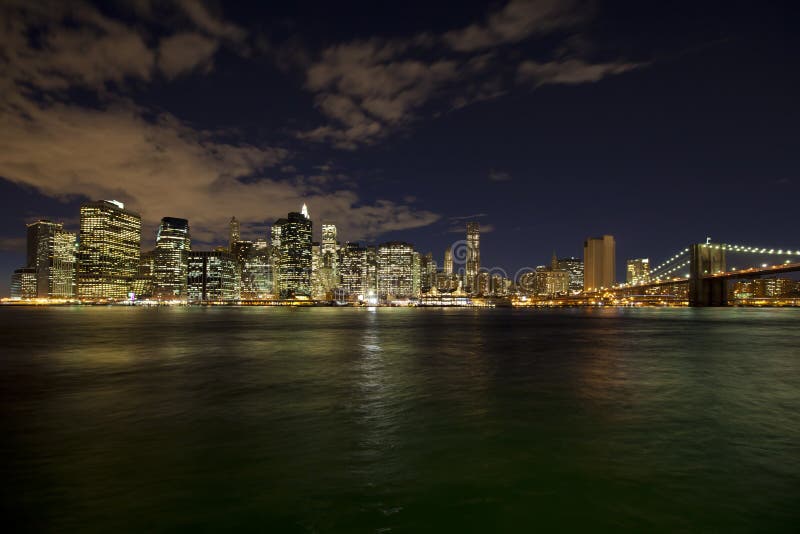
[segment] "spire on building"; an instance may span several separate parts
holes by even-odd
[[[310,217],[307,206],[304,202],[301,210],[301,214],[308,219],[310,219]]]

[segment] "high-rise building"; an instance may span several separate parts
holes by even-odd
[[[365,297],[366,255],[366,249],[357,243],[352,243],[348,242],[341,248],[340,263],[340,287],[349,300],[356,300],[360,297],[362,301]]]
[[[377,295],[380,300],[385,301],[400,298],[410,298],[416,296],[414,290],[414,250],[412,245],[404,242],[393,241],[381,244],[377,250]]]
[[[131,290],[134,294],[136,299],[140,300],[153,298],[154,294],[154,282],[155,264],[156,250],[141,252],[140,257],[138,272],[133,281]]]
[[[570,257],[568,258],[562,258],[557,261],[558,270],[568,271],[569,275],[569,293],[576,294],[582,292],[584,288],[584,261],[578,258]]]
[[[62,224],[44,220],[40,220],[27,226],[27,268],[32,268],[36,271],[37,286],[36,297],[41,298],[73,298],[75,289],[76,237],[74,233],[65,231]]]
[[[490,273],[487,271],[481,271],[475,278],[475,283],[473,288],[473,292],[479,295],[489,295],[490,291],[491,277]]]
[[[615,241],[613,236],[609,235],[605,235],[597,238],[588,238],[584,243],[584,291],[597,291],[607,288],[611,288],[615,282],[615,271],[616,267],[615,258]]]
[[[273,277],[271,255],[267,242],[263,240],[253,242],[241,240],[234,243],[232,255],[236,261],[240,282],[240,295],[242,300],[255,300],[262,299],[272,296],[273,288]]]
[[[35,268],[22,268],[14,270],[11,278],[10,295],[12,299],[16,299],[27,300],[37,298],[37,273]]]
[[[337,238],[337,229],[335,225],[329,223],[322,225],[322,240],[320,248],[320,258],[318,278],[320,286],[324,293],[331,293],[338,287],[340,282],[339,261],[339,244]]]
[[[187,219],[168,217],[163,217],[157,233],[153,272],[154,297],[159,300],[182,301],[187,300],[187,269],[188,255],[191,250],[191,243],[189,225]]]
[[[642,258],[640,259],[630,259],[627,261],[626,280],[628,284],[637,285],[649,282],[650,279],[649,258]]]
[[[467,253],[466,257],[465,274],[465,290],[469,292],[473,290],[476,282],[476,277],[480,269],[480,227],[478,222],[469,222],[466,226],[467,231],[466,236]]]
[[[286,219],[280,219],[273,225],[273,239],[276,235],[274,231],[278,226],[280,264],[279,269],[279,278],[280,294],[285,298],[290,298],[296,296],[310,296],[311,292],[312,257],[312,221],[304,213],[291,212]],[[303,212],[308,213],[307,207],[303,204]]]
[[[229,222],[229,250],[232,252],[235,243],[241,240],[240,224],[234,215]]]
[[[78,255],[77,282],[78,298],[85,300],[122,300],[126,298],[139,267],[141,236],[141,219],[139,214],[126,210],[123,203],[111,199],[83,204],[80,209],[80,242]]]
[[[426,293],[436,286],[436,278],[437,266],[432,253],[430,252],[420,257],[420,289],[422,293]]]
[[[453,275],[453,259],[452,248],[448,247],[445,251],[444,255],[443,272],[446,275]]]
[[[210,302],[228,302],[240,299],[238,272],[234,256],[223,248],[222,250],[208,251],[191,251],[188,255],[188,300],[193,303]]]

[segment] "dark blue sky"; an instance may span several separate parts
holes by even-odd
[[[4,122],[0,138],[0,293],[7,294],[10,272],[24,263],[24,224],[40,216],[62,221],[75,230],[81,200],[113,197],[144,214],[144,248],[154,241],[154,226],[162,216],[188,217],[198,248],[224,240],[231,214],[248,224],[247,237],[306,200],[317,229],[324,219],[339,224],[342,239],[405,239],[440,260],[445,247],[462,236],[465,217],[472,217],[490,230],[482,236],[482,263],[514,270],[547,262],[551,254],[580,255],[584,237],[609,233],[616,236],[619,266],[628,257],[650,257],[657,262],[672,251],[711,235],[715,241],[800,248],[796,217],[800,178],[800,41],[791,3],[522,1],[483,3],[405,2],[391,6],[381,3],[294,2],[281,7],[259,2],[206,4],[177,0],[173,3],[40,4],[6,1],[0,9],[7,26],[0,107]]]

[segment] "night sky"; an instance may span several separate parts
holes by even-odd
[[[79,204],[88,199],[118,199],[143,216],[143,249],[152,248],[157,221],[164,216],[189,218],[196,249],[227,241],[227,222],[233,214],[242,221],[244,238],[263,237],[266,225],[307,203],[318,235],[321,222],[336,222],[342,240],[406,240],[440,261],[445,247],[463,236],[466,219],[482,224],[482,265],[514,270],[547,262],[552,254],[581,256],[584,238],[607,233],[616,236],[620,277],[625,257],[649,257],[657,263],[671,252],[710,236],[717,242],[800,248],[798,197],[800,187],[800,34],[792,3],[709,1],[665,2],[502,1],[498,2],[253,2],[104,2],[100,4],[0,0],[0,250],[0,294],[7,295],[11,270],[24,265],[25,224],[43,216],[77,230]]]

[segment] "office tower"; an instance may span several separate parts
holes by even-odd
[[[339,244],[337,238],[337,229],[335,224],[322,224],[322,240],[320,248],[320,261],[318,278],[320,286],[324,293],[331,294],[337,289],[340,283],[339,260]]]
[[[241,240],[234,243],[232,253],[235,260],[240,282],[240,299],[245,300],[255,300],[267,298],[272,295],[272,268],[270,251],[266,241],[249,241]]]
[[[479,295],[488,295],[490,292],[490,282],[491,278],[488,271],[479,272],[475,278],[475,284],[473,288],[473,292]]]
[[[307,207],[303,204],[303,213],[291,212],[286,219],[279,219],[272,228],[279,227],[279,256],[280,260],[279,275],[280,294],[285,298],[290,298],[296,296],[309,296],[311,292],[312,250],[312,221],[304,213],[308,213]]]
[[[448,247],[446,250],[444,255],[443,272],[446,275],[453,275],[453,256],[451,247]]]
[[[138,271],[132,282],[131,290],[134,294],[135,299],[140,300],[153,298],[154,294],[154,282],[155,264],[156,250],[141,252],[140,257]]]
[[[397,298],[409,298],[414,296],[414,251],[412,245],[404,242],[393,241],[381,244],[377,250],[377,295],[380,300],[385,301]]]
[[[11,299],[29,300],[37,297],[37,273],[35,268],[21,268],[13,271],[11,278],[10,295]]]
[[[584,265],[583,260],[573,257],[557,259],[558,270],[568,271],[569,275],[569,292],[572,294],[576,294],[582,292],[584,288]]]
[[[420,289],[422,293],[428,293],[436,284],[436,277],[437,265],[433,258],[433,254],[430,252],[420,257]]]
[[[638,285],[649,282],[649,258],[642,258],[640,259],[631,259],[627,261],[626,280],[628,284]]]
[[[322,225],[322,236],[321,249],[323,253],[334,253],[338,250],[337,231],[337,227],[333,224],[327,223]]]
[[[352,243],[348,242],[341,248],[340,261],[340,287],[345,296],[350,300],[364,300],[365,294],[366,258],[366,248],[362,247],[357,243]]]
[[[189,224],[186,219],[170,217],[163,217],[157,233],[153,269],[153,279],[154,297],[159,300],[172,301],[185,301],[187,297],[187,260],[191,245]]]
[[[140,255],[141,233],[141,219],[139,214],[126,210],[123,203],[112,200],[104,200],[83,204],[80,209],[80,241],[78,257],[77,280],[78,298],[85,300],[121,300],[127,298],[132,282],[138,271]]]
[[[615,282],[615,271],[616,267],[615,258],[615,242],[613,236],[609,235],[605,235],[597,238],[588,238],[584,243],[584,291],[597,291],[607,288],[611,288]]]
[[[241,240],[240,225],[239,221],[233,216],[229,223],[229,250],[232,252],[235,243]]]
[[[469,292],[473,290],[476,281],[476,277],[480,269],[480,249],[479,245],[480,237],[480,230],[479,223],[475,222],[471,222],[466,224],[467,230],[466,241],[467,247],[467,251],[465,271],[465,290]]]
[[[212,302],[228,302],[238,300],[240,296],[238,273],[234,256],[226,249],[211,251],[189,251],[187,264],[188,276],[188,300],[193,303]]]
[[[421,293],[422,277],[422,258],[418,251],[414,251],[412,255],[412,297],[419,297]]]
[[[32,268],[36,271],[37,286],[36,297],[41,298],[70,298],[74,297],[76,251],[76,234],[64,230],[62,224],[45,220],[41,220],[27,225],[27,268]]]

